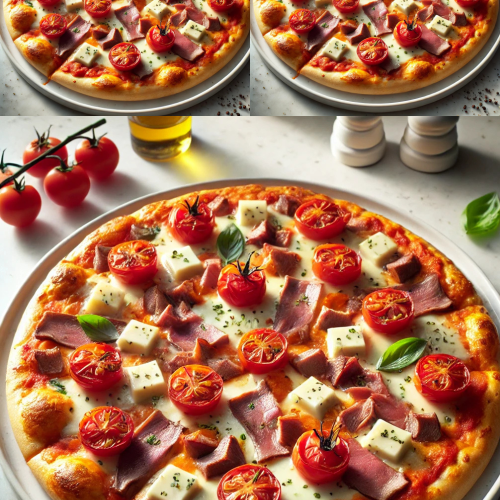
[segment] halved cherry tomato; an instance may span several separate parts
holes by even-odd
[[[287,351],[288,345],[286,338],[282,334],[270,329],[263,328],[250,331],[243,335],[240,341],[238,349],[238,354],[243,367],[248,371],[255,374],[263,374],[283,367],[288,362],[288,355]]]
[[[42,201],[38,191],[32,186],[25,186],[24,179],[19,182],[15,181],[14,186],[10,183],[0,190],[0,218],[8,224],[18,227],[24,227],[29,225],[35,221],[41,209]]]
[[[91,188],[90,180],[85,170],[77,164],[66,168],[58,167],[51,170],[44,179],[44,190],[51,200],[58,205],[70,208],[75,207],[81,204],[87,196]]]
[[[40,29],[42,33],[46,38],[51,39],[55,39],[60,37],[66,32],[67,28],[67,23],[65,19],[62,15],[54,13],[44,15],[40,22]]]
[[[140,64],[141,60],[141,52],[133,43],[127,42],[122,42],[111,48],[108,57],[110,62],[114,68],[120,71],[128,71],[132,70]]]
[[[289,18],[289,25],[291,29],[300,34],[305,34],[312,30],[315,24],[316,20],[313,12],[308,9],[300,9],[293,11]]]
[[[89,390],[100,391],[108,389],[121,380],[122,376],[122,359],[118,350],[111,346],[104,343],[90,343],[79,347],[70,355],[69,360],[71,377],[83,388]]]
[[[208,0],[209,5],[214,11],[219,12],[224,12],[230,10],[235,4],[235,0]]]
[[[306,237],[316,241],[327,239],[339,235],[344,229],[348,220],[348,215],[339,206],[334,203],[329,201],[316,199],[307,202],[299,206],[295,214],[295,221],[297,229]]]
[[[40,4],[44,7],[52,7],[58,4],[62,0],[38,0]]]
[[[458,358],[454,356],[446,354],[434,354],[423,357],[419,360],[415,369],[415,385],[421,394],[431,401],[436,402],[449,402],[457,399],[464,394],[470,384],[470,372],[463,362]]]
[[[118,149],[113,141],[106,137],[102,137],[92,140],[84,139],[75,152],[75,160],[86,172],[93,179],[101,181],[109,177],[115,170],[119,161],[119,153]]]
[[[206,203],[200,201],[198,196],[191,206],[188,201],[178,205],[173,209],[169,217],[168,225],[172,234],[177,240],[189,245],[201,243],[208,239],[211,235],[215,225],[213,213]]]
[[[217,500],[281,500],[281,486],[279,481],[268,468],[257,465],[246,464],[235,468],[226,473],[220,480],[217,490]]]
[[[119,244],[112,248],[108,255],[108,262],[111,273],[124,283],[134,285],[141,284],[153,278],[157,271],[157,253],[155,247],[147,241],[141,240],[134,240]]]
[[[146,38],[147,42],[151,49],[156,52],[160,53],[165,52],[171,49],[174,44],[175,40],[175,32],[167,26],[163,27],[158,26],[154,26],[149,29]]]
[[[230,264],[224,267],[220,274],[218,282],[218,292],[223,300],[235,307],[248,307],[260,304],[264,297],[266,290],[266,278],[264,272],[258,267],[250,267],[251,255],[246,264],[239,262]]]
[[[131,443],[134,433],[134,425],[130,416],[119,408],[111,406],[99,406],[85,413],[79,425],[79,434],[82,444],[96,456],[106,457],[118,454],[125,450]]]
[[[314,252],[313,263],[312,269],[316,276],[326,282],[338,286],[347,284],[357,279],[361,274],[361,257],[353,250],[342,244],[325,244],[317,247]]]
[[[223,387],[223,380],[214,370],[206,366],[200,365],[187,365],[176,370],[171,376],[168,383],[168,391],[169,397],[176,407],[185,413],[191,415],[199,415],[207,413],[213,410],[218,404],[221,398]]]
[[[382,63],[389,57],[388,46],[382,39],[375,37],[369,37],[359,43],[357,49],[357,55],[362,62],[367,65],[377,65]]]
[[[459,5],[464,8],[472,8],[476,7],[482,3],[485,3],[484,0],[457,0],[458,5]]]
[[[339,12],[346,14],[355,12],[358,9],[359,5],[359,0],[333,0],[333,4]]]
[[[86,11],[91,17],[96,18],[102,18],[108,16],[111,10],[112,4],[112,0],[85,0],[84,7]]]
[[[418,44],[422,36],[422,30],[421,26],[416,23],[417,18],[416,15],[412,22],[404,21],[400,21],[396,26],[394,33],[394,37],[399,45],[403,47],[410,47]]]
[[[297,441],[293,450],[292,456],[292,460],[298,472],[308,481],[317,484],[321,484],[333,482],[340,480],[347,468],[350,459],[348,443],[337,435],[340,429],[340,424],[338,424],[330,430],[332,431],[308,431],[301,435]]]
[[[414,304],[409,294],[405,291],[388,288],[373,292],[365,297],[362,304],[362,314],[367,324],[375,331],[386,334],[394,334],[409,326],[414,316]]]

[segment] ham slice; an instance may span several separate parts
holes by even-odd
[[[405,429],[412,434],[412,439],[421,442],[429,442],[438,441],[441,437],[441,430],[439,421],[435,413],[418,414],[412,411],[410,411],[406,420],[406,425]]]
[[[101,25],[101,26],[92,27],[91,30],[92,35],[94,39],[99,40],[105,37],[109,34],[109,28]]]
[[[196,464],[198,468],[202,473],[206,479],[222,475],[234,468],[245,464],[246,461],[237,439],[234,436],[230,435],[223,438],[215,450],[211,453],[196,461]]]
[[[329,308],[323,305],[321,311],[315,324],[315,328],[326,331],[330,328],[333,328],[352,325],[352,316],[350,312],[337,311]]]
[[[455,14],[455,20],[453,24],[457,26],[462,27],[467,25],[467,18],[465,13],[464,12],[456,13],[455,11],[454,16]]]
[[[262,256],[264,257],[266,265],[266,270],[273,272],[274,275],[281,276],[292,275],[299,265],[301,258],[297,253],[265,243],[264,242]]]
[[[108,255],[112,247],[98,245],[95,249],[95,253],[93,262],[93,266],[97,273],[109,272]]]
[[[362,6],[364,12],[370,19],[375,29],[375,34],[379,36],[387,33],[391,33],[392,31],[387,24],[387,17],[388,11],[383,1],[377,0],[377,1],[366,4]]]
[[[342,424],[349,432],[354,433],[365,426],[371,423],[376,418],[375,407],[372,399],[370,397],[369,399],[362,401],[356,403],[339,414],[339,420]]]
[[[292,233],[289,229],[283,229],[277,230],[271,223],[266,220],[261,223],[251,230],[247,237],[247,244],[261,247],[266,243],[267,243],[281,247],[286,247],[290,245]]]
[[[122,36],[119,30],[114,27],[107,36],[99,40],[99,44],[103,50],[108,50],[110,49],[119,43],[123,42]]]
[[[434,8],[432,3],[430,4],[419,11],[417,12],[417,16],[420,21],[425,22],[432,18],[434,15]]]
[[[310,377],[312,376],[319,377],[325,374],[327,367],[327,357],[321,349],[310,349],[293,358],[292,363],[299,373],[306,377]]]
[[[357,44],[367,38],[371,36],[368,26],[364,22],[363,24],[358,25],[356,29],[350,33],[345,35],[350,44]]]
[[[144,306],[147,313],[151,315],[160,315],[164,311],[168,304],[167,298],[158,285],[154,285],[146,290],[144,296]]]
[[[422,37],[418,45],[423,49],[432,54],[438,56],[442,55],[445,52],[450,49],[451,45],[445,40],[439,37],[439,36],[422,24],[421,26],[422,30]]]
[[[52,349],[47,349],[43,350],[35,349],[34,352],[34,356],[37,363],[39,372],[45,375],[53,375],[58,374],[62,372],[64,368],[64,363],[62,355],[60,350],[57,346]]]
[[[150,18],[141,18],[139,21],[139,30],[142,34],[146,35],[150,28],[156,25],[155,24]]]
[[[68,24],[66,32],[59,38],[59,43],[56,52],[60,57],[65,58],[83,41],[91,27],[91,24],[83,20],[82,16],[78,15]]]
[[[182,34],[177,30],[175,33],[175,39],[174,44],[171,50],[177,55],[191,62],[192,62],[201,56],[205,53],[204,49],[198,45]]]
[[[247,392],[229,400],[229,406],[231,411],[235,417],[242,425],[251,439],[255,447],[256,458],[258,462],[262,462],[274,457],[285,456],[289,454],[289,450],[279,442],[279,436],[277,428],[277,419],[281,415],[281,411],[273,395],[265,381],[262,379],[254,390]]]
[[[183,302],[191,306],[195,304],[203,303],[203,299],[200,298],[195,289],[193,280],[186,280],[176,287],[172,289],[168,289],[166,290],[162,288],[162,290],[166,295],[169,301],[174,305],[178,305]]]
[[[184,437],[184,440],[183,440],[186,451],[188,455],[195,459],[203,457],[213,452],[217,448],[218,444],[217,440],[208,437],[201,433],[201,431],[197,431]]]
[[[203,26],[210,31],[219,31],[221,27],[219,19],[216,17],[210,17],[205,13],[196,8],[195,4],[191,0],[187,0],[183,3],[178,3],[173,6],[178,10],[170,19],[174,26],[179,26],[188,19],[189,19]]]
[[[154,411],[136,431],[129,447],[119,455],[116,475],[113,487],[116,492],[130,500],[144,485],[153,474],[165,465],[167,455],[178,440],[182,432],[183,427],[170,421],[159,411]],[[149,437],[155,440],[153,445],[148,442]]]
[[[403,283],[413,277],[420,272],[421,266],[420,262],[414,254],[410,253],[401,257],[397,260],[391,263],[387,264],[386,268],[390,273],[393,278],[399,283]]]
[[[220,375],[224,381],[226,381],[241,375],[244,373],[242,366],[229,359],[209,359],[207,365]]]
[[[213,291],[217,289],[218,278],[222,267],[220,259],[216,258],[214,259],[209,259],[205,260],[203,264],[205,269],[200,282],[200,286],[205,290]]]
[[[299,437],[307,430],[304,425],[301,419],[297,415],[293,414],[289,414],[284,416],[278,417],[278,435],[279,443],[287,448],[292,449],[295,445]]]
[[[279,213],[292,217],[294,216],[296,211],[301,204],[301,201],[297,197],[290,195],[283,194],[279,196],[278,201],[272,205],[273,209]]]
[[[186,22],[188,18],[188,14],[187,10],[184,5],[180,4],[177,11],[170,17],[170,21],[173,26],[177,27],[181,26],[184,22]],[[181,8],[179,10],[179,7],[183,7]]]
[[[322,15],[317,19],[316,23],[312,29],[308,34],[306,49],[311,51],[322,45],[329,39],[339,22],[339,18],[335,17],[329,11],[324,11]]]
[[[218,217],[225,216],[231,214],[232,210],[228,199],[224,197],[219,195],[211,201],[208,205],[212,211],[214,215]]]
[[[392,32],[396,26],[399,22],[400,20],[398,15],[394,13],[388,13],[386,19],[386,23],[388,27]]]
[[[144,38],[145,34],[141,33],[139,23],[140,18],[140,14],[137,8],[133,2],[132,2],[127,5],[114,9],[115,15],[122,25],[127,33],[128,41]]]
[[[405,404],[391,395],[387,395],[375,393],[369,398],[373,401],[377,417],[388,422],[397,427],[405,430],[406,424],[406,420],[409,410]]]

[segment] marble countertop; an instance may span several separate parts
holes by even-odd
[[[469,201],[492,190],[493,185],[500,185],[499,119],[467,117],[459,121],[460,158],[456,166],[444,173],[430,175],[408,169],[399,160],[398,147],[406,122],[403,117],[385,117],[384,122],[388,145],[384,159],[377,165],[362,169],[351,168],[336,162],[331,155],[329,142],[333,121],[332,117],[310,118],[274,118],[262,117],[242,118],[230,123],[209,117],[193,119],[193,144],[188,152],[169,163],[157,164],[142,160],[131,150],[126,119],[113,117],[101,128],[118,144],[122,159],[118,169],[109,182],[93,185],[90,195],[81,207],[71,210],[62,209],[51,203],[42,192],[43,206],[38,220],[28,229],[18,230],[0,222],[0,319],[4,313],[12,295],[19,288],[41,257],[65,237],[95,217],[135,198],[157,191],[196,182],[227,178],[269,177],[318,182],[357,192],[386,202],[418,217],[444,234],[477,262],[500,292],[500,234],[486,240],[476,241],[470,239],[460,227],[460,214]],[[49,119],[40,117],[0,117],[0,136],[8,147],[6,157],[10,161],[18,161],[26,142],[26,130],[35,126],[41,130],[46,127]],[[53,135],[61,137],[90,123],[89,117],[51,117]],[[16,496],[0,470],[0,500],[18,500]],[[34,181],[34,185],[42,190],[39,181]],[[69,148],[71,155],[75,146],[74,142]]]

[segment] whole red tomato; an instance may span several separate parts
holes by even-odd
[[[169,217],[168,225],[172,234],[177,240],[189,245],[201,243],[206,240],[211,236],[215,225],[213,213],[206,203],[199,201],[199,195],[192,205],[186,200],[184,204],[180,204],[173,209]]]
[[[51,148],[61,143],[59,139],[53,137],[49,137],[50,131],[50,126],[47,131],[41,135],[35,130],[37,134],[37,139],[33,140],[26,148],[23,154],[23,163],[25,164],[37,158]],[[55,158],[48,158],[42,160],[29,169],[28,173],[34,177],[39,178],[44,178],[52,168],[59,166],[60,162]],[[62,160],[66,162],[68,157],[68,153],[67,149],[64,145],[62,148],[55,152],[55,155],[60,157]]]
[[[19,227],[24,227],[34,222],[40,212],[42,203],[41,198],[37,190],[32,186],[26,186],[24,178],[19,182],[14,180],[14,185],[10,184],[0,190],[0,218],[5,222],[11,225]]]
[[[117,167],[119,160],[119,152],[114,142],[106,137],[94,138],[90,140],[84,139],[75,152],[75,160],[87,173],[91,178],[100,181],[105,179],[112,175]]]
[[[51,170],[44,179],[44,189],[49,198],[55,203],[61,206],[71,208],[79,205],[84,201],[90,190],[90,180],[85,170],[79,165],[64,167],[57,167]]]

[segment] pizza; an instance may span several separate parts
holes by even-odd
[[[179,93],[193,87],[213,76],[233,58],[245,41],[249,28],[249,4],[246,0],[3,0],[6,23],[15,44],[27,61],[50,80],[83,94],[108,100],[133,101],[159,98]]]
[[[50,272],[24,312],[10,356],[7,377],[8,406],[13,432],[31,470],[53,500],[199,500],[360,499],[388,500],[461,499],[481,475],[499,440],[500,381],[497,331],[473,286],[451,261],[430,244],[398,224],[354,204],[297,187],[246,185],[197,192],[147,205],[131,215],[111,220],[90,234]]]
[[[264,38],[277,56],[301,75],[328,87],[352,93],[377,95],[406,92],[426,87],[453,74],[474,58],[486,43],[495,26],[498,10],[498,0],[258,0],[253,1],[256,20]]]

